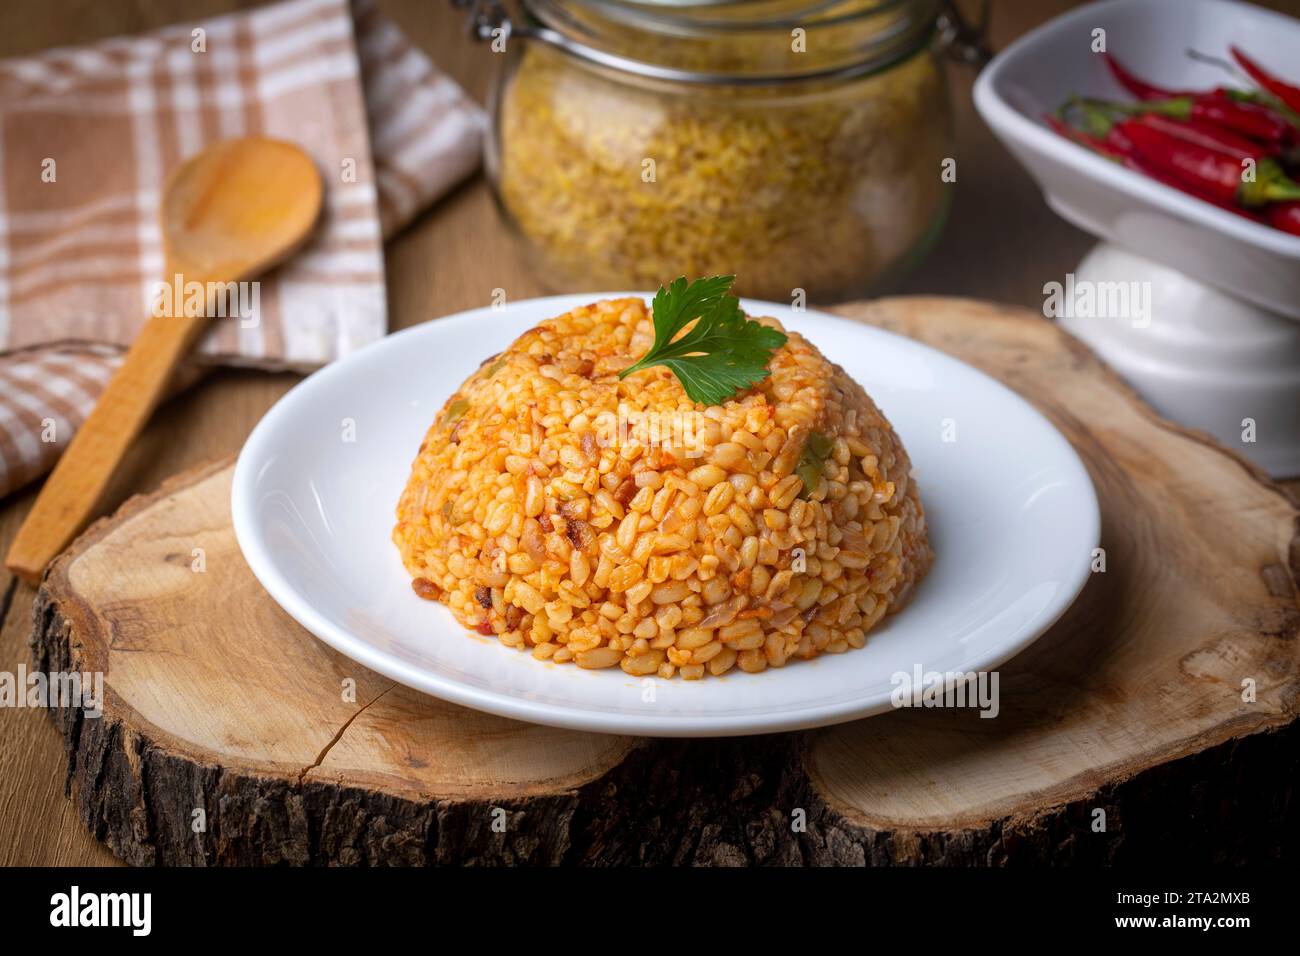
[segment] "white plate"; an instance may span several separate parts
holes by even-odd
[[[1101,57],[1091,51],[1094,30],[1104,30],[1108,50],[1138,74],[1159,85],[1177,89],[1207,89],[1222,85],[1242,86],[1221,69],[1186,56],[1189,49],[1216,56],[1228,56],[1228,44],[1235,43],[1272,71],[1296,81],[1300,30],[1299,20],[1252,5],[1221,0],[1111,0],[1079,7],[1026,34],[1001,52],[980,74],[974,90],[975,105],[986,122],[1039,183],[1053,209],[1080,228],[1120,244],[1242,298],[1294,319],[1300,319],[1300,239],[1218,208],[1091,153],[1048,128],[1041,118],[1074,93],[1118,100],[1133,99],[1111,77]]]
[[[445,607],[416,597],[390,537],[397,500],[423,435],[442,403],[479,364],[534,324],[594,299],[588,294],[525,301],[444,318],[388,337],[307,378],[280,401],[255,428],[237,461],[232,498],[233,525],[245,559],[266,590],[299,623],[346,656],[403,684],[462,705],[537,723],[592,731],[663,736],[719,736],[790,730],[840,722],[889,710],[895,672],[990,670],[1027,646],[1061,615],[1085,584],[1099,531],[1098,503],[1087,472],[1066,440],[1024,400],[986,375],[912,340],[827,315],[766,303],[744,302],[749,313],[776,316],[844,366],[869,392],[894,424],[912,456],[937,560],[909,606],[870,634],[866,647],[752,675],[738,672],[694,682],[631,678],[620,670],[591,671],[543,662],[462,629]],[[945,428],[955,428],[955,441],[944,442]]]

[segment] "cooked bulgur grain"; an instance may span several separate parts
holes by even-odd
[[[446,603],[462,624],[546,660],[592,668],[619,667],[629,674],[693,679],[737,669],[754,672],[800,659],[862,646],[871,627],[904,604],[931,560],[923,512],[906,453],[892,428],[860,386],[797,333],[774,355],[767,380],[720,406],[693,405],[672,373],[661,367],[617,378],[654,340],[649,314],[638,298],[599,302],[540,324],[486,363],[447,402],[422,443],[400,502],[393,536],[419,595]]]

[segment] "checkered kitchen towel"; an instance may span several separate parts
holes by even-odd
[[[386,317],[382,241],[478,165],[484,114],[367,0],[289,0],[220,18],[0,63],[0,497],[46,472],[85,416],[148,313],[164,268],[158,214],[160,191],[170,169],[212,141],[246,135],[265,135],[297,142],[313,156],[325,181],[325,208],[316,234],[302,252],[260,283],[257,315],[219,320],[200,348],[199,361],[270,368],[312,368],[384,334]]]

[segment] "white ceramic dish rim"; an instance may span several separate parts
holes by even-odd
[[[997,55],[980,74],[975,83],[974,98],[977,108],[991,126],[1003,129],[1011,137],[1042,154],[1047,154],[1076,173],[1101,181],[1135,199],[1212,228],[1258,248],[1300,260],[1300,238],[1233,214],[1094,154],[1060,136],[1036,118],[1030,118],[1006,101],[997,88],[1002,73],[1047,37],[1085,22],[1096,25],[1099,12],[1140,4],[1177,7],[1173,0],[1103,0],[1069,11],[1016,40]],[[1274,20],[1294,32],[1295,20],[1277,12],[1251,7],[1251,15]],[[1196,0],[1209,5],[1240,6],[1219,0]]]
[[[345,656],[397,682],[443,700],[496,715],[544,725],[598,733],[670,737],[741,736],[808,729],[884,713],[894,708],[888,699],[851,700],[832,706],[813,701],[797,709],[788,707],[766,713],[684,718],[671,715],[657,718],[536,702],[507,694],[482,691],[412,665],[357,638],[314,608],[286,579],[254,530],[256,514],[251,492],[255,483],[250,471],[262,445],[269,442],[275,408],[310,401],[318,390],[327,389],[335,379],[348,374],[348,359],[364,353],[401,348],[405,339],[428,333],[427,322],[387,336],[310,375],[284,395],[254,428],[238,457],[232,483],[231,513],[236,539],[250,570],[279,606],[308,631]],[[1019,405],[1057,439],[1068,454],[1062,457],[1076,470],[1088,492],[1088,538],[1094,548],[1100,540],[1100,508],[1092,480],[1077,453],[1055,426],[1018,393],[976,368],[914,339],[872,327],[872,333],[903,341],[907,347],[923,350],[934,363],[958,365]],[[1001,646],[971,669],[992,671],[1024,650],[1052,627],[1074,602],[1091,576],[1091,560],[1080,560],[1072,578],[1065,581],[1051,606],[1014,641]],[[435,324],[478,322],[491,307],[465,311],[434,320]],[[557,314],[574,305],[570,294],[527,300],[540,306],[557,303]],[[770,304],[743,298],[742,305],[749,314],[771,314]],[[816,318],[862,328],[858,323],[830,313],[808,310]],[[591,298],[639,297],[649,301],[651,292],[607,292]]]

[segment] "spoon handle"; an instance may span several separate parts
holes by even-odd
[[[95,516],[118,465],[164,395],[172,375],[208,321],[205,316],[154,316],[147,321],[91,412],[58,461],[10,547],[4,565],[17,576],[32,584],[38,583],[46,567]]]

